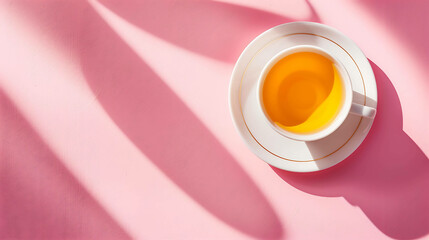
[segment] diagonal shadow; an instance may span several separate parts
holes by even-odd
[[[298,20],[320,22],[320,19],[312,4],[307,0],[302,0],[302,3],[308,6],[310,14],[299,19],[295,19],[252,8],[208,0],[201,0],[197,1],[189,0],[176,1],[172,0],[146,0],[142,1],[132,0],[119,1],[115,0],[102,0],[101,3],[129,22],[149,32],[174,44],[195,52],[220,60],[231,62],[236,60],[244,48],[251,40],[264,31],[279,24]],[[47,34],[58,43],[66,46],[65,50],[70,54],[77,53],[79,32],[82,25],[86,24],[85,17],[91,7],[86,0],[77,0],[75,1],[45,1],[41,2],[31,1],[14,1],[9,4],[10,10],[17,10],[24,17],[37,24],[38,30]]]
[[[429,1],[425,0],[404,1],[402,0],[379,0],[377,1],[365,0],[358,3],[363,6],[381,22],[384,24],[385,28],[392,30],[393,34],[404,43],[408,49],[411,49],[413,54],[418,57],[423,64],[422,66],[426,66],[429,61],[429,29],[428,25],[429,19]]]
[[[0,239],[7,239],[132,239],[93,198],[80,184],[48,147],[32,128],[6,96],[0,91],[0,187],[1,191],[0,198]]]
[[[279,238],[284,234],[280,221],[270,204],[252,180],[237,163],[231,155],[205,126],[149,66],[142,61],[124,41],[95,13],[88,15],[87,23],[82,40],[82,48],[80,54],[83,72],[91,88],[106,111],[117,125],[140,150],[170,179],[200,205],[217,218],[229,225],[242,232],[258,238]]]
[[[192,198],[216,217],[243,232],[259,238],[278,238],[285,234],[279,219],[266,199],[254,183],[210,132],[172,91],[166,86],[158,76],[127,47],[97,15],[85,1],[64,2],[64,4],[49,2],[39,4],[25,1],[11,4],[33,21],[56,42],[66,47],[70,54],[80,54],[85,75],[89,77],[88,82],[109,114],[134,143],[169,177]],[[90,31],[80,31],[83,24],[85,29]]]
[[[129,22],[139,27],[152,34],[179,46],[187,49],[219,60],[231,62],[235,61],[249,41],[268,29],[277,25],[292,21],[293,19],[256,9],[220,2],[204,0],[199,1],[189,0],[176,1],[174,0],[138,1],[132,0],[118,1],[112,0],[100,0],[99,2]],[[308,5],[311,15],[302,20],[313,21],[320,21],[318,16],[309,2],[303,0],[303,3]]]
[[[429,159],[413,141],[402,129],[402,111],[398,96],[391,82],[382,70],[375,64],[371,62],[377,81],[379,97],[377,115],[370,133],[362,144],[348,159],[329,169],[320,172],[304,174],[298,174],[286,172],[277,169],[273,170],[284,180],[299,189],[313,195],[335,197],[342,196],[351,204],[359,207],[380,231],[390,237],[397,239],[413,239],[427,235],[429,231]]]
[[[39,37],[48,36],[52,42],[57,43],[63,52],[69,55],[66,57],[73,57],[77,53],[80,28],[85,24],[85,17],[90,7],[91,7],[86,0],[62,1],[51,0],[43,1],[31,1],[21,0],[19,1],[11,1],[7,6],[8,11],[18,13],[20,19],[24,19],[28,22],[34,25],[30,26],[38,31]]]

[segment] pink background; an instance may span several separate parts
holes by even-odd
[[[2,1],[0,7],[0,239],[132,239],[405,239],[428,238],[429,230],[429,1],[382,0],[378,1],[315,1],[295,0],[285,1],[227,0],[222,2],[153,0],[149,1]],[[369,136],[358,150],[344,162],[326,171],[309,174],[294,174],[274,169],[258,159],[248,150],[233,127],[227,104],[227,94],[229,79],[234,63],[245,46],[261,32],[276,25],[297,20],[317,21],[335,27],[356,41],[368,57],[374,69],[379,90],[379,111]]]

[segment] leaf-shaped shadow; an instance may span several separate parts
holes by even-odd
[[[377,0],[379,1],[364,0],[357,3],[361,5],[369,12],[375,16],[375,18],[383,24],[385,29],[387,29],[393,33],[393,37],[402,41],[404,46],[412,51],[415,56],[419,57],[420,63],[423,68],[425,68],[429,62],[429,29],[428,24],[429,20],[429,16],[428,12],[429,8],[429,1],[423,0],[418,0],[407,2],[400,0]],[[379,45],[384,44],[380,42]]]
[[[94,11],[88,17],[82,41],[82,48],[80,53],[82,68],[89,85],[106,111],[116,124],[141,151],[170,179],[200,205],[213,215],[227,224],[247,234],[260,238],[280,238],[283,234],[283,229],[279,220],[273,209],[256,185],[237,163],[231,155],[205,126],[183,102],[163,81]]]
[[[42,140],[8,98],[0,90],[0,109],[1,113],[0,120],[0,187],[1,191],[0,198],[1,207],[0,216],[0,239],[94,239],[98,238],[109,239],[132,239],[82,186]]]
[[[249,41],[264,31],[277,25],[292,21],[293,19],[256,9],[220,2],[204,0],[199,1],[187,0],[180,1],[170,0],[162,0],[140,1],[128,0],[124,1],[106,0],[98,1],[129,22],[151,33],[172,43],[187,49],[219,60],[228,61],[235,61]],[[313,8],[306,0],[301,3],[309,5],[310,16],[306,16],[301,20],[318,21],[319,19]]]

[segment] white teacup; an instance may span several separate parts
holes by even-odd
[[[324,50],[318,47],[307,45],[301,45],[283,50],[276,55],[267,63],[259,77],[257,85],[258,100],[258,104],[270,126],[284,136],[295,140],[304,141],[314,141],[328,136],[341,126],[348,115],[351,114],[357,115],[368,118],[374,118],[376,113],[376,109],[353,102],[353,91],[349,75],[343,64],[327,52]],[[319,54],[331,60],[336,67],[341,77],[343,88],[343,99],[337,114],[328,124],[328,125],[318,131],[310,133],[300,134],[288,131],[280,127],[273,122],[268,115],[265,110],[262,97],[262,91],[265,79],[273,66],[279,61],[287,56],[299,52],[311,52]]]

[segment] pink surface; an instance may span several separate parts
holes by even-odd
[[[0,223],[1,239],[250,239],[424,239],[429,237],[429,94],[428,70],[429,54],[428,1],[311,1],[296,0],[271,2],[232,0],[219,2],[205,1],[46,1],[0,1]],[[349,159],[326,171],[308,174],[294,174],[272,168],[258,159],[243,144],[230,119],[227,101],[227,89],[234,62],[247,44],[264,30],[279,24],[298,20],[317,21],[337,28],[356,41],[371,61],[376,76],[379,93],[378,114],[368,138]]]

